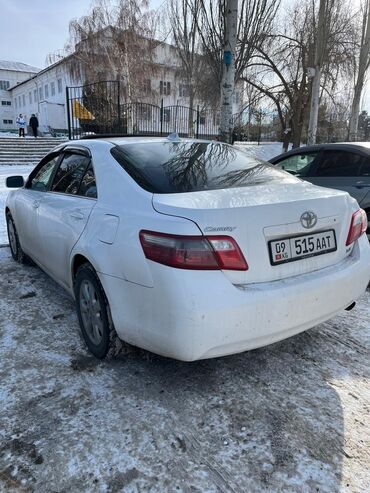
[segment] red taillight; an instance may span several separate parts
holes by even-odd
[[[168,266],[185,269],[208,270],[247,270],[248,266],[240,249],[233,238],[226,236],[186,236],[174,235],[142,230],[139,235],[142,247],[146,258]]]
[[[366,232],[368,226],[368,222],[366,213],[363,209],[359,209],[353,214],[349,231],[346,243],[346,247],[351,244],[359,238],[362,234]]]

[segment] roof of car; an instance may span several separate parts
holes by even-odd
[[[269,160],[272,162],[276,161],[280,159],[285,156],[293,155],[302,152],[308,152],[317,151],[325,149],[330,150],[356,150],[361,151],[367,154],[370,154],[370,142],[341,142],[337,143],[326,143],[299,147],[278,155]]]
[[[126,136],[102,135],[96,135],[89,136],[89,135],[77,140],[72,140],[68,142],[68,145],[72,145],[76,144],[85,145],[89,142],[107,142],[116,145],[122,145],[136,143],[161,142],[218,142],[207,139],[184,138],[173,135],[163,136],[132,135]]]

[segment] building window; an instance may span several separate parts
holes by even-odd
[[[58,90],[59,95],[61,93],[62,93],[63,90],[62,85],[62,80],[61,78],[57,80]]]
[[[28,95],[29,97],[29,104],[32,104],[32,94],[30,90]]]
[[[18,104],[20,108],[22,105],[21,96],[18,96]]]
[[[4,106],[11,106],[11,101],[1,101],[1,105]]]
[[[151,91],[151,80],[149,79],[145,79],[143,82],[143,90],[144,94],[149,94]]]
[[[13,120],[9,119],[3,119],[3,124],[13,124]]]
[[[15,96],[14,101],[16,110],[18,106],[17,102],[17,99]]]
[[[37,101],[37,89],[34,89],[34,103],[38,102]]]
[[[45,99],[49,97],[49,88],[47,83],[46,85],[45,83],[44,90]]]
[[[51,82],[50,84],[51,92],[51,96],[55,96],[55,82]]]
[[[189,85],[185,83],[180,83],[179,86],[179,97],[189,97]]]
[[[206,118],[205,114],[201,112],[199,116],[199,124],[201,125],[205,125],[206,123]]]
[[[42,87],[39,87],[39,101],[42,101],[43,98],[43,94]]]
[[[0,90],[5,90],[9,89],[10,85],[10,82],[5,80],[0,80]]]
[[[171,117],[171,112],[170,108],[167,108],[163,109],[163,122],[166,123],[170,123]]]
[[[26,101],[25,94],[23,94],[22,97],[22,101],[24,108],[26,105]]]
[[[164,95],[166,96],[170,95],[170,82],[168,81],[160,81],[160,95]]]

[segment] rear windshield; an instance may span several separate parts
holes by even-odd
[[[287,174],[262,161],[250,156],[234,147],[218,142],[183,141],[177,142],[161,142],[152,142],[129,144],[114,147],[110,152],[118,162],[142,188],[153,193],[178,193],[244,187],[261,184],[274,180],[286,178]]]

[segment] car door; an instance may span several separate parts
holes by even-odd
[[[18,192],[15,208],[15,219],[22,249],[38,262],[42,254],[40,249],[42,242],[38,228],[38,223],[39,209],[43,199],[44,199],[54,172],[58,165],[61,154],[60,152],[51,154],[44,158],[32,172],[29,177],[24,188]]]
[[[360,170],[364,162],[365,158],[362,154],[346,150],[338,149],[328,149],[323,151],[316,166],[311,167],[308,172],[300,175],[303,179],[320,186],[347,191],[352,196],[360,203],[363,199],[368,191],[366,187],[359,186],[357,182],[361,181],[360,176]]]
[[[86,225],[91,212],[96,202],[97,194],[95,178],[90,155],[87,151],[66,150],[55,173],[50,187],[39,207],[39,227],[42,233],[43,242],[42,247],[42,264],[51,276],[67,287],[69,278],[69,263],[70,253],[80,237]]]
[[[364,209],[368,210],[370,207],[370,157],[365,157],[362,164],[356,185],[358,189],[364,192],[364,196],[359,203]]]

